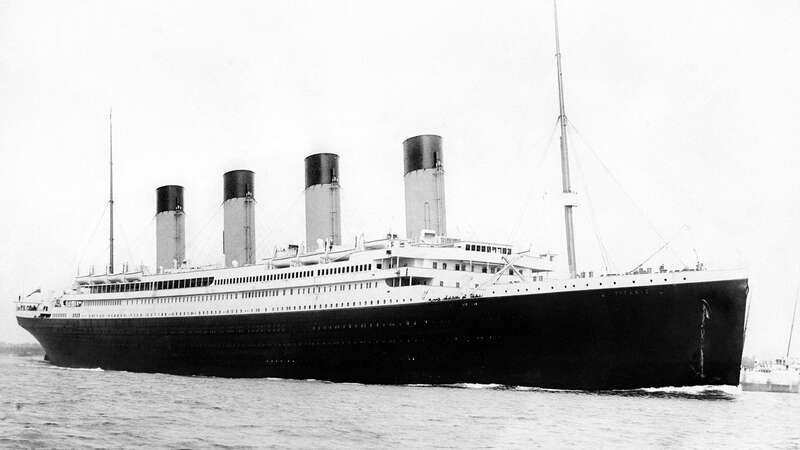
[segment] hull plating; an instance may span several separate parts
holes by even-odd
[[[136,371],[245,377],[273,377],[390,384],[423,383],[493,383],[563,389],[627,389],[643,387],[738,384],[743,342],[743,328],[747,291],[747,280],[726,281],[517,296],[498,297],[361,308],[245,315],[138,319],[36,319],[18,318],[18,322],[39,340],[52,364]],[[704,303],[710,314],[704,316]]]

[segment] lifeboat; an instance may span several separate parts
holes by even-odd
[[[365,249],[370,250],[387,248],[389,243],[389,239],[382,239],[378,240],[368,241],[364,244]]]
[[[125,273],[123,276],[126,282],[134,282],[141,281],[142,277],[142,273],[140,272],[134,272],[132,273]]]
[[[122,282],[123,280],[123,276],[122,272],[117,274],[111,274],[107,277],[109,282],[114,283]]]
[[[324,252],[316,252],[314,253],[301,255],[299,258],[299,262],[304,265],[310,265],[317,264],[321,263],[324,257]]]
[[[293,257],[285,257],[281,258],[275,258],[271,260],[271,264],[275,267],[278,268],[282,268],[289,267],[291,263],[291,260],[295,258]]]

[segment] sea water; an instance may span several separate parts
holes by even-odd
[[[553,448],[630,448],[653,447],[700,448],[800,448],[800,394],[742,392],[736,387],[675,388],[601,392],[559,391],[495,385],[395,386],[334,383],[313,380],[237,379],[58,368],[37,357],[0,356],[0,448],[119,448],[148,447],[165,448]]]

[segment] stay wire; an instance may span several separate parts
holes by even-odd
[[[581,158],[577,157],[574,159],[580,175],[580,178],[587,200],[588,209],[593,232],[595,235],[600,250],[600,254],[604,267],[605,273],[609,273],[609,266],[612,266],[612,270],[614,270],[613,264],[610,263],[610,258],[606,247],[600,233],[599,227],[597,223],[596,216],[593,203],[588,185],[586,173],[581,164]]]
[[[644,218],[650,228],[673,254],[684,267],[686,264],[673,248],[669,247],[669,243],[658,230],[644,211],[632,197],[613,173],[606,165],[586,139],[573,123],[567,118],[567,123],[575,133],[581,140],[582,143],[587,147],[609,176],[617,185],[636,209],[639,214]]]
[[[80,264],[84,261],[84,254],[89,244],[93,241],[94,237],[98,230],[102,222],[105,217],[109,207],[107,201],[103,210],[99,217],[97,222],[93,230],[81,248],[77,255],[77,258],[75,262],[79,269]]]
[[[202,253],[198,254],[198,260],[202,260],[208,252],[205,243],[211,239],[207,238],[201,242],[202,245],[198,246],[198,241],[203,235],[210,224],[219,216],[223,203],[220,203],[201,228],[187,239],[186,246],[186,254],[187,256],[199,247]]]
[[[136,227],[141,230],[130,239],[128,239],[127,234],[124,228],[124,220],[119,220],[120,233],[125,244],[129,259],[127,262],[128,267],[130,270],[130,263],[133,262],[135,266],[135,255],[131,248],[142,248],[139,244],[147,233],[152,231],[151,227],[156,217],[152,216],[145,226]],[[120,218],[122,218],[122,214],[120,214]]]
[[[287,224],[286,221],[275,221],[263,220],[258,223],[264,223],[268,225],[256,225],[261,237],[256,237],[256,246],[260,245],[265,246],[270,242],[267,240],[279,233],[283,233],[286,229]],[[257,216],[269,216],[270,211],[274,213],[273,217],[288,217],[288,213],[294,209],[306,190],[304,189],[297,192],[292,198],[290,202],[284,204],[284,208],[271,210],[265,208],[256,208]],[[280,223],[284,225],[278,227],[269,226],[274,223]],[[256,205],[257,207],[261,204],[257,202]],[[258,214],[259,211],[263,213]]]
[[[509,234],[509,243],[511,244],[516,237],[522,222],[525,213],[530,203],[535,191],[534,189],[528,189],[528,194],[523,203],[516,220],[513,224],[513,226]],[[547,143],[541,150],[534,169],[542,167],[549,153],[559,123],[559,119],[556,119],[554,123],[549,136],[547,139]]]

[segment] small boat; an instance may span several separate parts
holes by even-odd
[[[800,296],[800,287],[795,298],[794,308],[786,352],[785,358],[779,358],[769,362],[763,363],[757,363],[753,369],[743,369],[740,376],[740,385],[743,391],[768,392],[793,393],[800,393],[800,363],[791,364],[789,359],[789,355],[797,309],[798,299]]]
[[[743,391],[764,392],[791,393],[800,393],[800,372],[797,365],[791,365],[787,360],[779,358],[769,362],[758,364],[752,369],[742,371],[741,378],[741,387]]]

